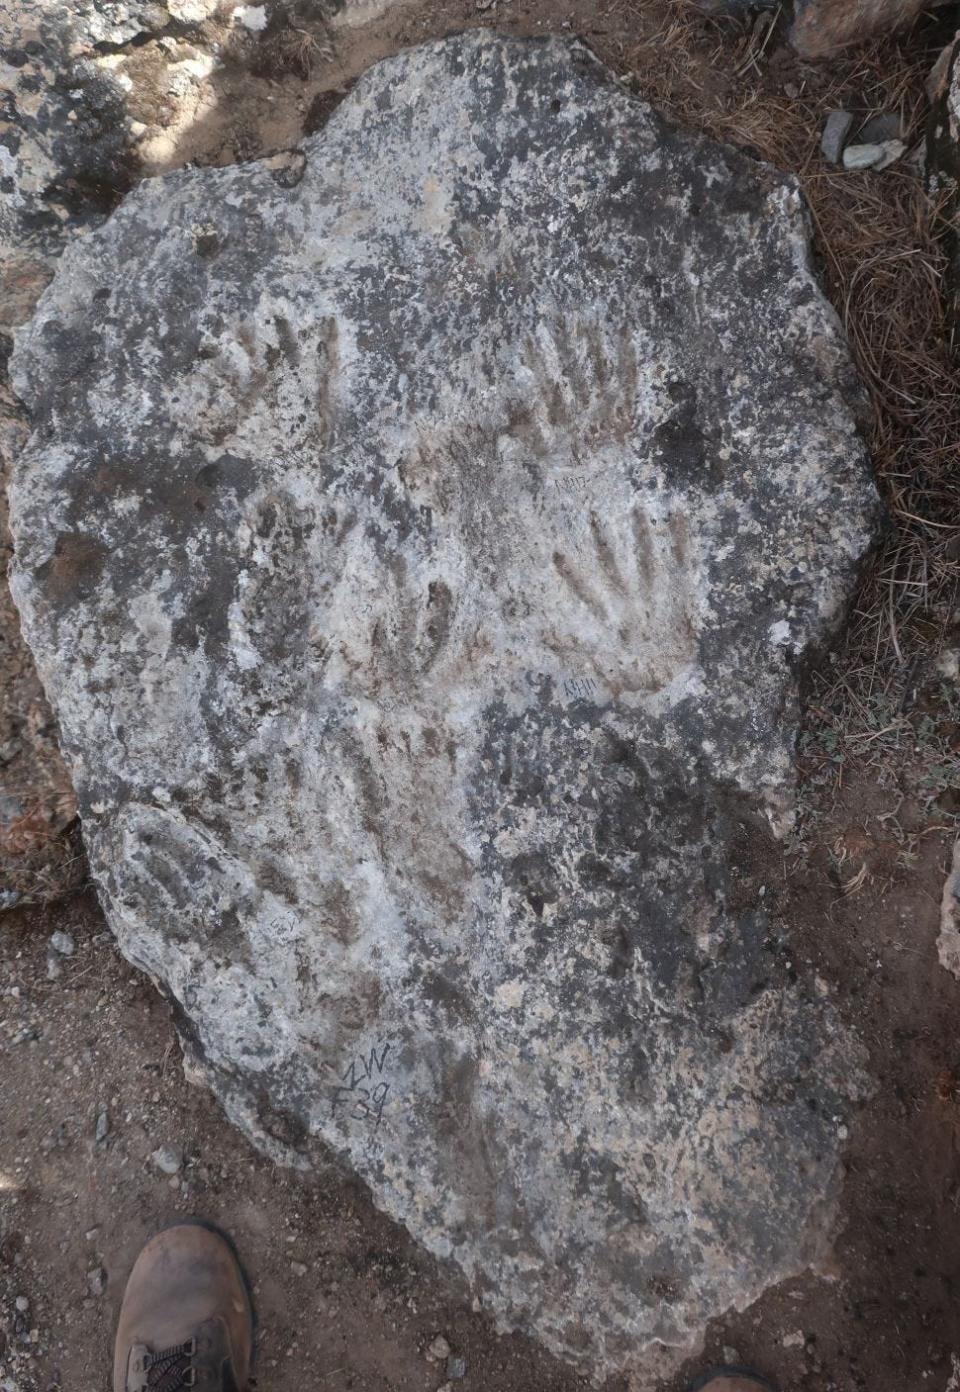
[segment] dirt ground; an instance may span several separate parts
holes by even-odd
[[[147,1234],[183,1213],[202,1214],[232,1231],[253,1282],[259,1316],[257,1386],[271,1391],[439,1389],[457,1369],[426,1357],[438,1333],[466,1363],[463,1392],[561,1392],[586,1385],[524,1337],[497,1335],[456,1273],[438,1266],[375,1209],[363,1188],[338,1174],[280,1172],[227,1126],[213,1098],[186,1082],[168,1007],[150,983],[121,961],[90,890],[54,905],[16,909],[0,917],[0,1392],[86,1392],[109,1383],[112,1330],[128,1269]],[[901,628],[897,674],[881,672],[864,697],[855,653],[812,685],[819,713],[805,734],[801,832],[770,872],[770,960],[814,968],[869,1048],[876,1090],[848,1137],[834,1275],[795,1279],[712,1326],[701,1363],[740,1357],[776,1380],[782,1392],[957,1392],[960,1387],[960,984],[939,966],[935,946],[941,890],[957,828],[960,723],[944,695],[915,696],[948,626],[960,637],[950,604],[924,611],[939,639]],[[162,164],[221,163],[289,145],[320,127],[353,77],[372,61],[402,46],[481,22],[516,33],[575,32],[655,102],[679,117],[707,93],[712,130],[751,148],[751,118],[763,149],[780,140],[784,164],[815,180],[818,126],[830,105],[901,110],[915,140],[923,133],[918,81],[946,32],[935,23],[864,61],[802,66],[783,45],[782,30],[680,18],[672,5],[505,0],[486,9],[466,0],[411,0],[362,30],[334,30],[295,16],[225,64],[216,111],[172,135]],[[916,169],[884,174],[891,206],[909,199]],[[173,1147],[182,1166],[170,1177],[150,1157],[161,1147]],[[836,302],[843,270],[840,251],[822,262]],[[888,478],[903,475],[894,419]],[[54,931],[73,937],[73,955],[51,952]],[[692,1363],[661,1391],[679,1392],[695,1369]],[[848,188],[868,191],[869,177],[857,174]],[[770,120],[783,110],[783,131],[771,133]],[[148,44],[130,62],[150,64]],[[757,102],[742,98],[748,80]]]
[[[446,1367],[425,1357],[437,1333],[467,1362],[463,1392],[568,1392],[585,1385],[524,1337],[498,1337],[455,1272],[440,1268],[376,1210],[360,1186],[334,1173],[318,1176],[279,1171],[227,1125],[211,1095],[186,1083],[168,1007],[152,986],[121,960],[90,893],[57,907],[24,909],[5,915],[0,936],[0,1066],[4,1115],[0,1141],[0,1325],[7,1341],[0,1368],[3,1392],[69,1392],[108,1386],[112,1331],[127,1271],[149,1232],[185,1213],[199,1214],[231,1229],[253,1281],[259,1320],[258,1386],[271,1392],[435,1390],[447,1381]],[[711,1327],[704,1362],[736,1354],[777,1379],[781,1392],[947,1391],[960,1347],[960,1041],[956,1031],[960,985],[938,965],[935,946],[940,892],[953,837],[916,825],[917,860],[903,867],[899,841],[880,832],[883,797],[870,785],[843,790],[808,858],[786,857],[771,888],[770,958],[812,964],[869,1047],[877,1089],[849,1136],[835,1276],[795,1279]],[[872,871],[856,894],[843,894],[834,871],[841,842]],[[53,955],[62,975],[49,979],[50,935],[65,930],[76,942],[73,956]],[[163,1146],[177,1150],[183,1168],[169,1178],[150,1157]],[[107,1135],[95,1139],[104,1112]]]

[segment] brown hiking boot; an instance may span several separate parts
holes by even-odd
[[[247,1392],[253,1340],[252,1310],[240,1266],[227,1240],[199,1223],[183,1223],[162,1232],[150,1240],[139,1255],[127,1283],[119,1319],[115,1351],[113,1392],[179,1392],[190,1387],[199,1392]]]
[[[775,1392],[771,1384],[758,1375],[746,1369],[730,1367],[723,1367],[704,1374],[690,1387],[690,1392]]]

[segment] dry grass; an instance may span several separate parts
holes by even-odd
[[[960,781],[960,718],[955,683],[944,680],[935,663],[942,649],[960,645],[960,365],[947,340],[941,237],[943,210],[928,199],[917,165],[906,160],[882,173],[838,171],[820,156],[819,140],[826,113],[836,107],[867,117],[874,112],[898,112],[914,146],[923,141],[928,110],[925,81],[940,48],[917,32],[906,41],[881,43],[824,67],[784,62],[781,21],[761,18],[749,31],[729,21],[707,21],[687,0],[674,0],[667,22],[623,57],[644,97],[676,120],[743,148],[798,177],[810,208],[824,285],[842,319],[874,408],[871,450],[892,526],[867,575],[847,633],[812,678],[812,698],[801,749],[806,774],[837,788],[855,763],[901,797],[916,796],[928,807]],[[935,813],[952,817],[940,801]]]

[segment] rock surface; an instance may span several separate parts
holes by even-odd
[[[796,0],[795,17],[789,40],[801,57],[812,59],[831,57],[854,45],[901,31],[914,22],[923,11],[931,8],[930,0]]]
[[[75,833],[76,801],[58,749],[57,731],[19,627],[5,580],[10,547],[6,518],[5,482],[10,461],[22,443],[22,415],[5,382],[10,331],[29,317],[65,245],[100,224],[121,196],[139,177],[192,163],[223,163],[273,151],[299,139],[305,120],[315,129],[315,81],[309,98],[301,91],[307,72],[326,63],[337,74],[317,77],[322,91],[351,75],[327,37],[370,16],[373,8],[360,0],[310,7],[308,30],[295,0],[245,7],[222,0],[0,0],[0,531],[0,910],[25,900],[56,898],[82,881],[85,862]]]
[[[944,884],[941,906],[941,924],[937,942],[940,965],[960,979],[960,839],[955,845],[951,868]]]
[[[948,262],[944,283],[949,322],[954,336],[960,331],[960,32],[944,50],[934,68],[928,85],[932,106],[928,127],[927,162],[930,193],[941,206],[942,241]]]
[[[860,143],[847,145],[843,152],[842,161],[844,168],[854,170],[872,169],[881,171],[901,158],[906,151],[906,144],[900,140],[891,140],[878,143],[864,144]]]
[[[846,141],[853,123],[853,115],[843,110],[834,110],[828,114],[821,137],[821,151],[826,159],[833,164],[839,164]]]
[[[877,500],[853,417],[861,402],[840,331],[809,270],[806,219],[793,183],[731,151],[675,131],[630,97],[577,45],[469,36],[411,51],[372,68],[298,162],[188,171],[140,185],[104,227],[70,248],[17,346],[13,373],[36,427],[14,477],[15,596],[62,729],[104,907],[125,953],[171,993],[191,1059],[239,1122],[279,1159],[304,1165],[335,1152],[434,1253],[457,1260],[504,1325],[523,1325],[593,1374],[639,1366],[650,1346],[696,1347],[707,1320],[820,1258],[827,1245],[843,1125],[866,1085],[859,1047],[790,958],[764,890],[790,813],[799,663],[841,617],[877,519]]]

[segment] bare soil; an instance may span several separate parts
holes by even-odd
[[[108,1387],[113,1327],[129,1266],[149,1233],[185,1213],[210,1218],[233,1232],[253,1283],[259,1317],[257,1385],[273,1392],[439,1389],[448,1370],[425,1355],[438,1333],[466,1360],[465,1392],[562,1392],[587,1385],[522,1336],[498,1336],[455,1272],[437,1265],[376,1210],[363,1188],[341,1174],[280,1172],[228,1126],[211,1096],[186,1082],[168,1006],[150,983],[122,962],[89,890],[55,904],[14,910],[0,917],[0,1392],[79,1392]],[[914,493],[900,507],[897,480],[920,475],[907,454],[922,433],[915,420],[889,412],[876,439],[878,465],[900,528],[877,576],[892,577],[889,603],[869,580],[861,609],[893,630],[865,678],[861,652],[848,649],[811,685],[816,699],[805,739],[801,834],[770,875],[770,960],[814,967],[869,1048],[876,1089],[848,1138],[834,1276],[795,1279],[711,1327],[703,1357],[666,1385],[651,1375],[638,1392],[677,1392],[706,1363],[735,1356],[760,1368],[785,1392],[956,1392],[960,1385],[960,985],[936,961],[937,912],[960,807],[947,797],[960,749],[960,723],[928,682],[937,647],[957,640],[956,617],[943,589],[920,594],[926,628],[898,626],[901,582],[890,558],[954,540]],[[369,63],[406,45],[481,23],[519,34],[572,31],[669,114],[765,154],[797,172],[814,204],[825,279],[855,338],[885,349],[898,335],[880,300],[855,320],[861,287],[879,283],[871,268],[894,236],[906,236],[920,180],[914,168],[850,177],[827,196],[816,144],[826,109],[900,109],[915,139],[923,133],[922,79],[944,34],[927,21],[908,39],[825,65],[801,65],[783,44],[783,18],[769,30],[693,17],[673,0],[597,5],[587,0],[506,0],[480,11],[473,0],[410,0],[361,30],[334,29],[289,7],[285,22],[260,36],[210,34],[228,45],[214,108],[171,133],[157,167],[228,162],[291,146],[323,124],[350,83]],[[880,413],[892,366],[860,356]],[[910,258],[895,247],[888,272],[907,299]],[[150,1157],[164,1145],[176,1149],[183,1165],[170,1177]],[[22,658],[0,654],[0,679],[21,680]],[[73,936],[73,956],[50,954],[55,930]],[[927,394],[954,410],[958,400],[938,378]],[[145,123],[160,123],[160,87],[155,105],[131,114]],[[865,234],[855,245],[838,232],[860,218]],[[48,717],[39,706],[23,728],[45,732]],[[136,48],[129,61],[149,68],[152,44]],[[75,845],[57,852],[76,875]],[[871,223],[879,205],[892,221]],[[933,359],[917,357],[921,377]]]
[[[183,1214],[199,1214],[231,1230],[253,1281],[259,1321],[257,1385],[273,1392],[435,1390],[446,1381],[446,1369],[425,1356],[439,1333],[468,1364],[463,1392],[568,1392],[586,1385],[524,1337],[497,1335],[455,1272],[440,1267],[376,1210],[362,1187],[333,1171],[317,1176],[277,1170],[226,1123],[211,1095],[186,1083],[168,1006],[150,983],[122,961],[89,892],[63,905],[14,911],[2,919],[0,1025],[0,1325],[8,1345],[0,1357],[0,1387],[32,1392],[107,1387],[113,1327],[126,1275],[146,1236]],[[877,1090],[850,1134],[833,1280],[810,1276],[779,1286],[749,1310],[715,1322],[702,1363],[736,1354],[776,1379],[782,1392],[912,1392],[927,1387],[946,1392],[960,1345],[960,1043],[956,1031],[960,985],[938,965],[935,946],[940,892],[952,844],[950,833],[914,825],[916,861],[904,867],[899,844],[875,817],[888,802],[870,784],[843,789],[805,859],[785,858],[771,888],[770,958],[812,964],[869,1047]],[[840,842],[871,869],[856,892],[844,895],[835,869]],[[50,933],[67,930],[77,947],[49,980]],[[150,1157],[166,1145],[183,1156],[182,1169],[168,1178]],[[652,1375],[648,1385],[680,1392],[686,1376],[661,1385]],[[109,1130],[96,1141],[98,1117],[106,1112]]]

